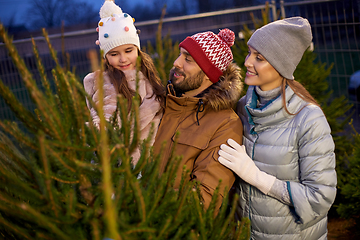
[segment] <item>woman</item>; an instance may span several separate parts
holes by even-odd
[[[251,221],[251,239],[327,239],[327,214],[334,201],[336,193],[336,182],[334,145],[329,125],[323,112],[315,100],[301,84],[294,80],[293,73],[301,59],[304,52],[309,46],[312,40],[311,26],[305,18],[295,17],[276,21],[266,25],[254,32],[248,43],[249,51],[245,63],[247,70],[245,81],[249,86],[247,93],[238,103],[237,112],[244,125],[243,147],[229,138],[228,145],[222,145],[219,154],[219,162],[231,169],[240,177],[236,183],[236,190],[240,197],[237,208],[237,217],[249,217]]]

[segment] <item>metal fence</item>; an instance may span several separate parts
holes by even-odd
[[[360,128],[360,51],[359,45],[360,33],[360,1],[356,0],[343,0],[339,1],[308,1],[296,2],[280,1],[281,17],[302,16],[308,19],[311,24],[313,34],[314,50],[317,54],[318,60],[329,65],[333,63],[333,67],[331,73],[327,79],[329,83],[330,88],[333,92],[333,97],[338,97],[343,95],[348,98],[350,103],[354,105],[353,109],[354,113],[352,116],[354,121],[354,126],[358,131]]]
[[[360,88],[349,89],[350,79],[360,68],[359,40],[360,35],[359,10],[359,0],[315,0],[309,1],[273,0],[269,2],[270,16],[275,21],[279,16],[284,17],[301,16],[307,18],[311,24],[313,33],[314,51],[318,56],[318,60],[329,65],[334,64],[328,80],[334,97],[345,95],[354,105],[355,112],[354,117],[355,122],[359,123]],[[208,30],[216,32],[222,28],[229,28],[238,34],[245,24],[252,29],[253,23],[250,13],[254,14],[255,18],[261,19],[261,12],[266,9],[266,4],[252,7],[241,8],[169,18],[164,18],[162,34],[169,34],[174,41],[180,41],[186,37],[195,33]],[[91,71],[87,53],[91,49],[98,49],[94,43],[98,37],[95,30],[96,22],[94,27],[90,29],[59,33],[50,35],[52,46],[58,51],[60,62],[66,64],[61,52],[64,51],[70,54],[70,65],[75,68],[80,82],[87,72]],[[27,92],[3,44],[0,44],[0,78],[28,108],[33,108]],[[22,39],[14,41],[20,55],[24,58],[26,64],[36,77],[37,75],[36,65],[32,50],[31,39]],[[149,42],[154,43],[159,20],[135,22],[136,27],[141,30],[140,39],[143,46]],[[43,37],[34,37],[49,77],[54,64],[49,55],[48,49]],[[0,119],[17,120],[0,97]],[[360,73],[358,79],[360,87]]]

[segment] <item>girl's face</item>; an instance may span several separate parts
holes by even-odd
[[[283,78],[267,60],[258,52],[250,46],[248,46],[248,54],[245,60],[244,64],[247,69],[245,80],[245,83],[248,85],[259,86],[262,91],[266,91],[274,89],[280,86]]]
[[[125,44],[120,46],[119,46],[112,49],[106,54],[106,57],[110,65],[111,65],[115,68],[122,71],[127,70],[134,70],[136,67],[136,63],[138,55],[138,50],[136,46],[132,44]]]

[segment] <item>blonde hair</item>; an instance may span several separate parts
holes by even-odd
[[[291,80],[284,78],[283,78],[281,90],[282,96],[282,100],[284,107],[285,111],[290,115],[295,115],[299,113],[305,106],[296,113],[290,113],[288,109],[287,110],[286,101],[285,90],[286,86],[288,86],[293,90],[295,94],[305,101],[311,104],[313,104],[320,107],[320,106],[314,98],[305,88],[302,84],[295,80]]]

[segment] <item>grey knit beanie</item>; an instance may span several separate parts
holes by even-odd
[[[311,27],[307,19],[300,17],[292,17],[270,23],[256,30],[252,35],[247,44],[259,52],[280,74],[282,76],[293,81],[294,77],[293,74],[305,51],[311,45],[312,38]]]

